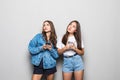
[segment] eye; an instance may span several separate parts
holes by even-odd
[[[73,28],[76,28],[75,24],[74,26],[73,24]]]
[[[49,24],[46,25],[49,26]]]

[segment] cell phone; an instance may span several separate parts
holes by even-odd
[[[52,44],[47,42],[46,45],[50,45]]]
[[[75,43],[68,41],[69,46],[70,45],[73,45]]]

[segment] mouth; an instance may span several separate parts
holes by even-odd
[[[45,28],[44,30],[47,31],[45,30],[49,30]]]

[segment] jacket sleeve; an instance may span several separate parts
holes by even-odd
[[[37,39],[38,36],[36,36],[31,40],[30,41],[28,47],[29,52],[32,54],[37,54],[41,51],[43,51],[45,50],[41,47],[43,46],[37,46],[37,41],[38,37]]]
[[[57,48],[52,48],[50,51],[51,56],[55,59],[57,59],[59,56],[57,50]]]

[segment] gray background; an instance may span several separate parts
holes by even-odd
[[[0,0],[0,80],[31,80],[32,70],[32,66],[30,63],[30,56],[27,49],[28,44],[30,39],[32,39],[35,34],[41,31],[41,27],[44,20],[48,19],[53,21],[55,26],[56,30],[58,36],[62,36],[65,31],[67,26],[70,21],[75,19],[79,21],[81,24],[82,28],[82,32],[85,48],[84,63],[85,61],[85,71],[84,80],[120,80],[120,76],[119,78],[120,72],[120,57],[120,40],[119,36],[120,32],[120,1],[118,0]],[[59,59],[58,62],[57,67],[58,71],[55,75],[55,80],[62,80],[61,65],[62,60]]]

